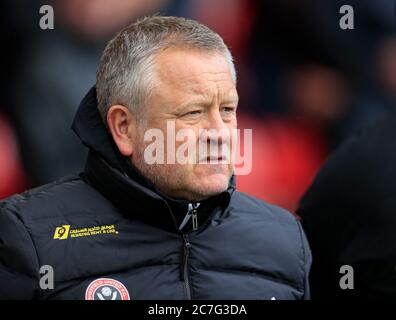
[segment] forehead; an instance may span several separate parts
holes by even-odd
[[[182,91],[185,93],[198,94],[209,94],[211,90],[217,89],[221,91],[225,94],[236,94],[234,81],[232,77],[231,67],[222,53],[212,52],[204,52],[191,49],[177,48],[168,48],[155,57],[155,70],[159,80],[157,87],[161,86],[164,90],[173,90],[173,92]]]

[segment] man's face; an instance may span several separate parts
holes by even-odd
[[[235,136],[231,133],[237,127],[236,112],[238,96],[229,65],[223,55],[216,53],[206,53],[185,49],[169,48],[155,57],[156,84],[142,112],[142,125],[138,127],[137,134],[134,140],[134,151],[131,158],[134,165],[160,189],[164,194],[176,198],[186,199],[192,201],[199,201],[226,190],[234,168],[234,162],[229,153],[224,153],[225,147],[229,150],[236,145]],[[148,164],[144,154],[147,147],[152,141],[144,141],[144,133],[153,128],[163,131],[165,156],[163,164]],[[190,160],[188,163],[179,163],[177,153],[173,163],[169,163],[169,152],[177,152],[182,145],[187,143],[195,149],[193,153],[186,151]],[[174,136],[168,136],[168,129],[170,124],[175,127],[175,133],[182,132],[190,132],[183,141],[176,141]],[[175,146],[173,151],[168,148],[174,142]]]

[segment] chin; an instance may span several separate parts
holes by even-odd
[[[210,176],[199,179],[198,180],[200,184],[199,186],[202,193],[207,195],[210,196],[218,194],[226,190],[228,187],[230,177],[227,177],[229,176],[224,174],[220,174],[216,173],[218,174],[211,174]]]

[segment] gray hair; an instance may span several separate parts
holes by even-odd
[[[233,79],[236,83],[236,73],[231,53],[219,35],[204,25],[192,20],[179,17],[152,16],[141,19],[122,30],[108,43],[102,55],[96,77],[96,84],[98,108],[102,118],[105,123],[108,109],[113,105],[118,104],[126,106],[133,114],[139,114],[147,99],[155,82],[155,75],[153,68],[155,55],[161,51],[171,46],[192,48],[192,49],[223,54],[229,64]]]

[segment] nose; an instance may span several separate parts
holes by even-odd
[[[215,144],[220,145],[225,144],[229,144],[231,137],[231,130],[222,119],[220,112],[217,110],[210,113],[207,120],[204,125],[200,134],[200,141],[209,144]]]

